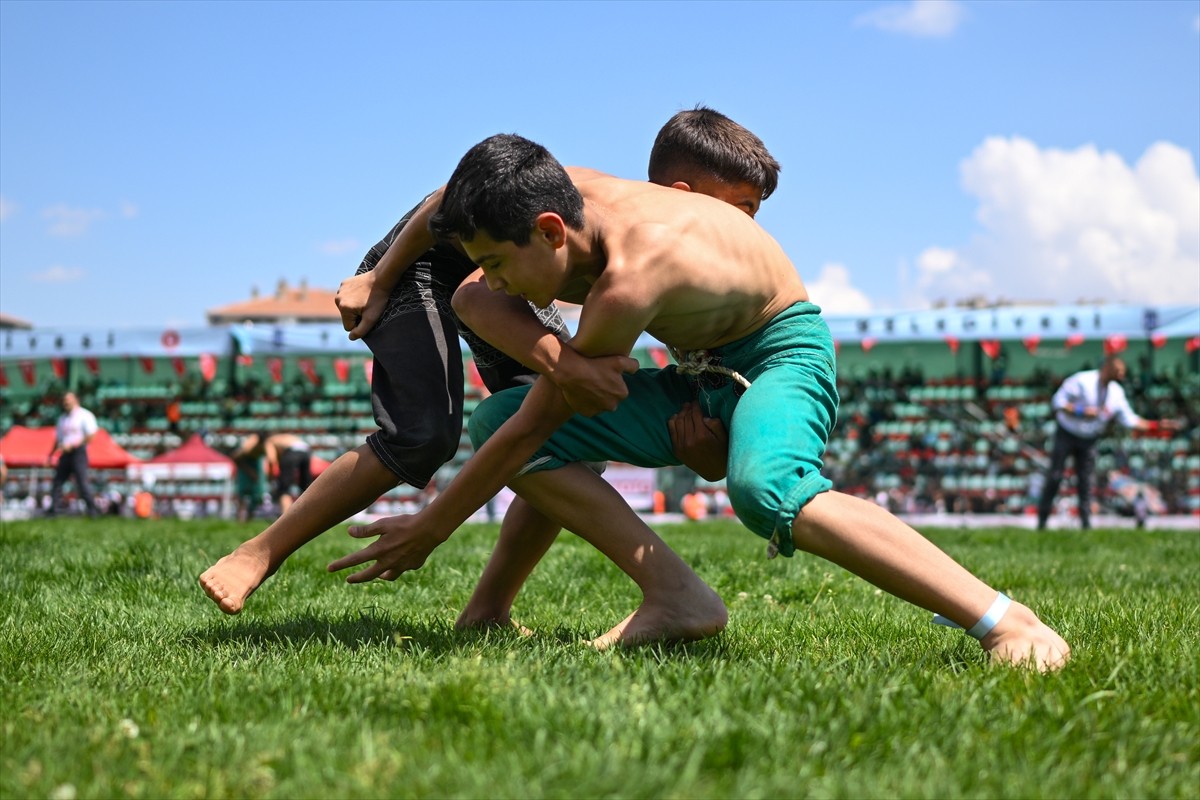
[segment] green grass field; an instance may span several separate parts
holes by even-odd
[[[0,754],[0,798],[182,797],[749,798],[807,797],[1152,798],[1200,796],[1200,538],[1196,532],[929,531],[929,536],[986,580],[1034,608],[1073,644],[1075,659],[1062,673],[1046,676],[990,666],[972,639],[929,623],[929,616],[812,557],[764,560],[762,542],[731,522],[664,527],[660,532],[725,599],[731,610],[729,630],[712,640],[683,647],[596,653],[578,642],[603,632],[638,604],[633,585],[585,544],[564,535],[519,598],[516,617],[538,633],[528,640],[510,632],[460,634],[451,629],[495,538],[494,526],[468,526],[434,554],[425,568],[396,582],[349,587],[323,567],[357,546],[339,528],[296,556],[233,618],[222,616],[197,588],[196,575],[256,529],[230,522],[63,521],[4,523],[0,542],[3,750]]]

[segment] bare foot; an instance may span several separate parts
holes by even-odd
[[[272,572],[267,559],[255,553],[253,549],[243,545],[218,561],[199,577],[199,583],[207,595],[217,604],[221,611],[227,614],[238,614],[249,597]]]
[[[995,661],[1009,665],[1034,668],[1040,672],[1049,672],[1062,668],[1070,658],[1070,647],[1055,631],[1046,625],[1028,608],[1021,604],[1014,602],[995,628],[981,640],[981,645]]]
[[[469,613],[469,609],[462,612],[455,623],[455,630],[513,629],[522,636],[529,637],[534,635],[533,631],[513,619],[508,615],[487,615],[479,616]]]
[[[657,643],[679,643],[700,640],[715,635],[724,629],[728,621],[728,612],[721,598],[705,584],[702,590],[684,599],[668,603],[660,601],[653,603],[646,601],[631,615],[601,636],[588,643],[602,651],[616,644],[628,646]]]

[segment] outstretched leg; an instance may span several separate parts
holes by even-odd
[[[397,477],[380,462],[368,445],[362,445],[336,459],[288,509],[265,530],[222,558],[200,576],[199,581],[206,594],[227,614],[238,614],[251,594],[295,551],[327,530],[365,508],[398,483]]]
[[[724,629],[728,619],[726,607],[717,594],[644,523],[612,486],[586,466],[577,463],[558,469],[528,474],[513,481],[511,487],[544,514],[592,544],[635,581],[643,595],[643,602],[633,614],[592,643],[601,648],[616,644],[693,641],[711,636]]]
[[[989,610],[998,593],[912,528],[875,504],[833,491],[821,493],[805,505],[793,524],[793,538],[796,546],[839,565],[897,597],[948,618],[968,630]],[[1071,652],[1067,643],[1026,607],[1015,602],[995,627],[980,643],[997,661],[1031,665],[1044,672],[1064,666]]]

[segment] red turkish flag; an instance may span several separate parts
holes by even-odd
[[[835,340],[834,342],[835,356],[839,354],[840,354],[840,341]]]
[[[865,338],[861,340],[861,347],[864,353],[869,353],[872,348],[874,347],[878,340],[874,338]]]
[[[947,336],[945,340],[951,352],[956,355],[959,351],[960,346],[960,342],[957,337]]]
[[[202,377],[206,382],[210,382],[215,378],[217,370],[217,361],[216,357],[208,353],[204,353],[199,356],[199,366]]]
[[[1001,342],[998,340],[981,340],[980,345],[984,352],[990,359],[994,360],[999,357],[1001,349]]]
[[[303,358],[298,360],[298,365],[302,372],[313,385],[318,384],[320,380],[317,373],[314,359],[310,358]]]
[[[282,382],[283,362],[281,358],[275,357],[268,359],[267,363],[269,371],[273,381],[276,383]]]
[[[373,368],[374,362],[372,358],[366,358],[363,362],[364,373],[368,382],[371,383],[373,374]]]
[[[98,375],[100,368],[98,359],[93,357],[89,357],[84,359],[85,364],[89,372],[94,376]]]
[[[659,347],[651,347],[647,349],[650,356],[657,367],[661,368],[665,368],[669,363],[667,351],[663,348]]]
[[[65,359],[59,358],[52,358],[51,362],[54,374],[59,379],[65,379],[67,374],[67,363]]]
[[[1104,342],[1104,349],[1105,355],[1111,355],[1122,352],[1127,349],[1127,338],[1121,334],[1115,334],[1106,338]]]
[[[36,382],[36,364],[32,361],[21,361],[18,365],[23,379],[28,386],[33,386]]]
[[[6,371],[3,367],[3,365],[0,365],[0,387],[8,387],[8,380]]]
[[[1041,338],[1039,335],[1031,335],[1024,338],[1023,343],[1027,350],[1031,355],[1036,354]]]
[[[350,363],[348,359],[342,358],[337,358],[334,362],[334,371],[338,381],[344,383],[348,381],[350,369]]]
[[[172,360],[172,365],[176,374],[181,377],[186,373],[186,364],[183,358],[179,357],[174,357]]]
[[[155,360],[151,357],[141,357],[140,359],[141,367],[146,374],[152,374],[155,370]]]
[[[1161,349],[1167,342],[1167,335],[1160,333],[1155,333],[1151,335],[1150,340],[1155,349]]]
[[[254,359],[252,355],[246,355],[238,355],[236,360],[239,367],[251,367],[254,363]]]
[[[1065,341],[1065,345],[1068,350],[1073,347],[1083,344],[1086,340],[1085,336],[1081,333],[1076,333],[1067,337]]]
[[[1185,344],[1185,351],[1190,354],[1200,349],[1200,336],[1189,338]]]

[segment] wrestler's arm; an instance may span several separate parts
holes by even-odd
[[[357,340],[369,333],[383,312],[390,294],[408,267],[437,243],[429,227],[429,222],[440,207],[444,186],[429,195],[410,216],[374,269],[341,281],[335,297],[335,302],[341,315],[344,329],[348,331],[350,340]]]
[[[374,561],[373,565],[348,577],[352,584],[380,578],[393,580],[405,571],[422,567],[429,554],[511,479],[550,436],[573,414],[571,409],[554,383],[543,376],[537,380],[516,413],[470,458],[446,489],[417,515],[384,518],[368,526],[355,526],[348,531],[356,538],[379,537],[374,543],[329,565],[330,572]],[[638,303],[629,304],[601,295],[591,310],[592,296],[585,304],[574,345],[585,355],[598,356],[628,354],[645,324],[645,308]]]
[[[628,393],[621,374],[637,369],[637,362],[625,356],[585,357],[544,326],[524,300],[488,288],[480,270],[463,283],[453,296],[454,311],[475,333],[510,357],[554,382],[574,412],[589,416],[613,410]]]

